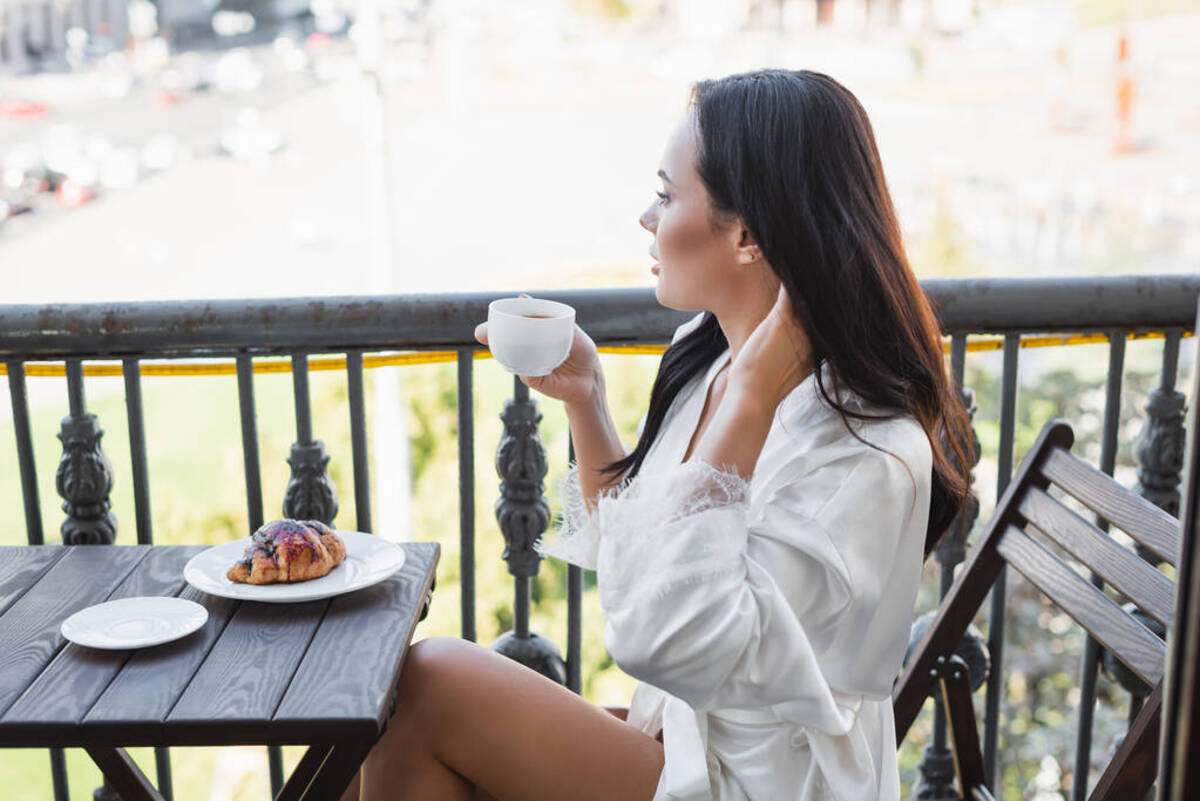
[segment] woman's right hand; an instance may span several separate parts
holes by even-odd
[[[566,360],[550,373],[543,376],[520,376],[520,380],[530,388],[568,404],[581,404],[587,402],[602,385],[602,370],[597,349],[592,339],[576,324],[574,328],[574,337]],[[488,345],[487,321],[476,326],[475,337],[481,344]]]

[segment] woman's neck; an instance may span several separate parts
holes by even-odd
[[[737,303],[731,304],[728,308],[714,312],[730,348],[731,363],[736,360],[743,346],[758,325],[763,321],[774,305],[779,289],[779,280],[771,274],[771,283],[766,285],[761,289],[738,299]]]

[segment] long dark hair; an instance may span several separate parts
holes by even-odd
[[[908,263],[868,116],[854,95],[834,79],[818,72],[771,69],[698,82],[693,86],[690,106],[699,130],[697,170],[711,199],[714,226],[739,217],[760,246],[765,259],[793,299],[793,312],[810,337],[816,362],[828,361],[834,393],[829,392],[820,370],[815,373],[820,394],[857,438],[849,418],[864,420],[912,415],[929,437],[933,456],[931,504],[925,551],[928,555],[967,499],[973,443],[968,418],[946,370],[940,332],[933,311]],[[634,451],[601,470],[631,480],[637,473],[677,393],[729,346],[714,314],[708,311],[697,328],[671,345],[664,354],[652,389],[645,427]],[[838,402],[843,386],[884,412],[873,415]]]

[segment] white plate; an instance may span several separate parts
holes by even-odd
[[[193,632],[203,626],[208,617],[206,608],[194,601],[173,597],[129,597],[90,606],[77,612],[62,622],[60,629],[64,637],[77,644],[100,649],[129,649],[155,645],[177,639]]]
[[[232,581],[225,576],[228,570],[240,559],[253,540],[249,537],[215,546],[195,556],[185,565],[184,579],[195,588],[210,594],[234,599],[278,603],[297,602],[321,599],[349,592],[381,582],[396,573],[404,563],[406,551],[398,544],[363,532],[338,530],[338,534],[346,545],[347,557],[325,576],[301,582],[256,585]]]

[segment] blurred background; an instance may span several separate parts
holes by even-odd
[[[824,70],[856,92],[871,117],[913,266],[920,277],[1194,273],[1200,252],[1200,0],[242,0],[2,0],[0,15],[0,304],[543,289],[653,285],[646,233],[635,222],[654,194],[659,157],[697,79],[770,66]],[[454,365],[433,364],[367,374],[379,529],[390,537],[443,542],[438,601],[416,635],[457,634],[458,509]],[[245,534],[235,384],[204,377],[146,379],[156,542],[219,542]],[[1070,787],[1075,658],[1048,660],[1034,640],[1005,653],[1010,682],[1001,747],[1004,798],[1062,799]],[[1023,354],[1018,415],[1017,458],[1049,415],[1062,413],[1076,424],[1079,452],[1096,463],[1107,348],[1090,345]],[[501,439],[497,412],[512,389],[512,377],[488,360],[476,367],[479,640],[488,644],[511,625],[511,586],[492,509],[497,478],[486,445]],[[174,749],[175,797],[183,801],[267,798],[265,749]],[[265,496],[281,499],[292,426],[289,376],[258,380]],[[58,419],[66,412],[65,381],[29,379],[44,518],[60,519],[53,482]],[[603,651],[601,613],[590,574],[585,602],[584,695],[597,703],[627,704],[634,684]],[[994,501],[999,352],[970,358],[966,382],[977,393],[984,458],[975,472],[986,519]],[[106,426],[115,469],[114,508],[120,521],[133,521],[121,379],[88,379],[89,402]],[[612,405],[624,441],[632,444],[659,358],[604,355]],[[1161,348],[1130,342],[1117,478],[1134,483],[1130,445],[1142,418],[1138,405],[1157,379]],[[332,480],[349,485],[345,380],[313,374],[314,424],[332,452]],[[12,801],[50,797],[46,752],[0,751],[0,786]],[[534,583],[534,629],[561,641],[565,631],[565,565],[548,559]],[[568,447],[561,405],[538,396],[550,466],[546,489],[553,509]],[[83,753],[69,754],[72,796],[89,798],[100,778]],[[1124,732],[1120,696],[1097,713],[1097,743]],[[1010,626],[1052,614],[1016,587]],[[0,503],[17,509],[22,495],[12,459],[0,471]],[[7,393],[0,393],[0,453],[15,454]],[[1048,622],[1064,632],[1051,649],[1076,654],[1082,642],[1062,615]],[[911,782],[927,725],[902,750],[905,787]],[[1189,387],[1195,339],[1186,339],[1179,385]],[[354,500],[344,491],[339,521],[351,528]],[[15,545],[24,535],[12,527],[0,540]],[[132,752],[151,771],[149,751]],[[117,543],[134,541],[127,523]]]
[[[0,258],[6,302],[115,300],[612,285],[653,285],[638,214],[652,198],[658,157],[696,79],[766,66],[818,69],[834,76],[858,95],[871,116],[914,263],[923,275],[1170,272],[1194,269],[1200,250],[1200,155],[1193,145],[1200,133],[1200,0],[1083,0],[1074,3],[962,0],[309,0],[4,0],[0,53],[0,222]],[[54,283],[28,266],[55,258]]]

